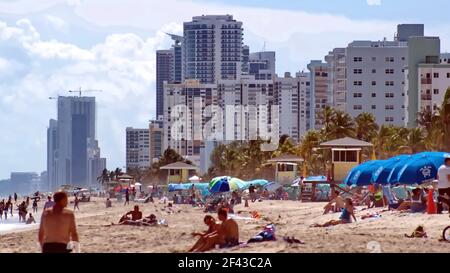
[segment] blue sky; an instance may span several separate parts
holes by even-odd
[[[398,23],[424,23],[426,35],[441,35],[441,49],[446,52],[450,47],[450,22],[446,11],[450,10],[450,1],[438,0],[428,2],[399,0],[307,0],[287,1],[249,0],[245,1],[231,0],[70,0],[0,0],[0,125],[5,128],[0,135],[0,179],[8,178],[11,171],[43,171],[46,167],[46,130],[49,118],[56,118],[56,104],[47,97],[58,95],[69,95],[67,90],[82,87],[86,89],[101,89],[105,92],[96,94],[98,107],[97,135],[103,156],[107,157],[109,168],[125,166],[125,130],[126,126],[147,127],[147,121],[155,116],[155,50],[170,47],[171,41],[163,32],[181,34],[183,22],[202,14],[233,14],[236,19],[244,22],[244,42],[249,45],[252,51],[259,51],[266,43],[266,49],[276,51],[277,71],[281,76],[285,71],[293,72],[304,70],[311,59],[321,59],[335,47],[344,47],[353,40],[393,38]]]

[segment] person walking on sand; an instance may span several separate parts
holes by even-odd
[[[74,241],[78,244],[79,240],[76,225],[74,213],[66,208],[68,204],[68,195],[64,192],[56,192],[53,197],[55,204],[52,208],[45,210],[42,214],[38,238],[43,253],[67,253],[72,251],[67,249],[67,246],[70,240]]]
[[[441,215],[443,208],[443,204],[441,203],[446,203],[449,207],[450,209],[450,202],[448,198],[450,197],[450,158],[445,158],[444,163],[438,170],[438,192],[439,194],[437,208],[437,213]],[[445,195],[446,193],[447,197],[446,199]],[[449,212],[450,214],[450,210],[449,208]]]
[[[52,201],[52,197],[50,196],[48,196],[46,203],[45,202],[44,206],[43,210],[49,209],[54,207],[53,206],[56,204],[54,203],[56,202]]]
[[[74,205],[74,210],[73,208],[74,212],[76,209],[80,210],[79,205],[79,200],[77,194],[75,194]]]
[[[17,199],[18,199],[17,193],[14,193],[14,203],[17,203]]]
[[[125,192],[125,201],[124,206],[128,204],[129,206],[129,189],[127,188]]]
[[[37,199],[35,199],[34,198],[33,203],[32,205],[33,213],[37,213],[38,206],[37,201]]]

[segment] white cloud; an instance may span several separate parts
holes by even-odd
[[[62,31],[60,30],[65,30],[65,29],[67,26],[66,22],[61,18],[60,17],[48,14],[49,15],[45,15],[45,18],[48,23],[54,28],[57,30]]]
[[[380,6],[381,4],[381,0],[367,0],[367,4],[370,6]]]

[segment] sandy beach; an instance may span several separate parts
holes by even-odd
[[[361,216],[369,212],[377,212],[381,209],[361,210],[357,208],[356,216],[358,221],[354,223],[325,228],[310,228],[310,224],[323,223],[332,219],[338,219],[339,214],[322,215],[323,203],[304,203],[292,201],[268,201],[250,203],[250,208],[245,208],[243,204],[237,205],[235,211],[240,230],[240,241],[246,241],[261,231],[267,223],[273,222],[276,227],[277,241],[250,244],[229,249],[213,250],[215,252],[311,252],[316,253],[333,252],[450,252],[450,243],[439,242],[443,229],[450,224],[449,214],[438,215],[416,214],[393,212],[383,212],[380,218],[361,220]],[[75,211],[82,253],[110,253],[161,252],[165,253],[184,252],[196,241],[190,234],[194,231],[202,231],[206,229],[202,221],[204,214],[201,208],[193,208],[188,205],[175,205],[172,209],[173,213],[169,213],[164,204],[158,203],[139,204],[145,216],[154,213],[159,220],[164,219],[168,222],[168,227],[106,226],[112,222],[117,222],[121,215],[133,208],[133,202],[126,206],[114,200],[112,208],[106,209],[103,198],[93,198],[92,202],[80,204],[80,211]],[[27,227],[23,224],[19,229],[11,231],[0,230],[0,252],[4,253],[17,252],[21,253],[38,252],[37,237],[37,225]],[[409,234],[420,224],[424,225],[429,238],[405,238],[404,233]],[[282,236],[293,236],[306,244],[289,244],[283,241]],[[263,216],[258,220],[251,218],[249,211],[256,210]]]

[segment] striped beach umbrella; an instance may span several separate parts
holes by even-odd
[[[246,185],[246,183],[240,179],[228,176],[223,176],[219,177],[216,177],[212,179],[209,185],[209,190],[214,193],[227,192],[244,189]]]

